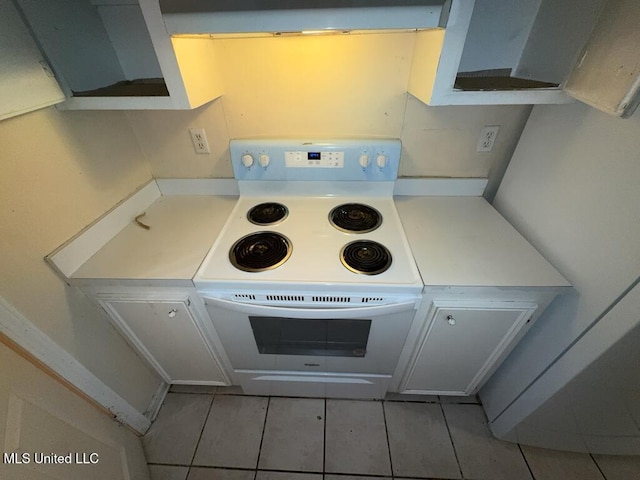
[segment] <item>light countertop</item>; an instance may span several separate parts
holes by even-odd
[[[146,211],[140,221],[151,227],[148,231],[132,222],[127,226],[78,269],[73,274],[70,280],[76,283],[81,283],[85,280],[106,279],[191,281],[202,261],[224,225],[238,197],[210,195],[167,195],[159,198]]]
[[[541,256],[483,197],[465,196],[397,196],[395,203],[424,284],[428,286],[547,287],[565,287],[570,285],[545,258]],[[73,273],[70,280],[77,284],[110,281],[120,284],[163,284],[170,281],[174,285],[192,285],[192,279],[223,227],[237,200],[235,196],[207,195],[165,195],[155,201],[140,220],[152,228],[146,230],[132,222],[121,231]]]
[[[482,197],[401,196],[395,198],[396,206],[424,284],[428,286],[553,287],[566,287],[570,285],[564,277]]]

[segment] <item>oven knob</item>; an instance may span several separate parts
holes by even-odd
[[[253,165],[254,161],[254,159],[252,155],[247,153],[243,155],[241,160],[243,165],[247,168],[249,168]]]
[[[261,154],[258,159],[259,163],[261,166],[266,168],[269,164],[270,163],[270,159],[269,155],[265,154]]]
[[[386,155],[382,154],[379,154],[376,159],[376,163],[379,168],[383,168],[387,166],[388,161]]]
[[[369,166],[370,162],[370,160],[369,155],[365,154],[362,154],[359,159],[359,163],[362,168],[365,169]]]

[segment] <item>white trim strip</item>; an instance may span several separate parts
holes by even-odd
[[[393,194],[397,196],[482,196],[488,182],[487,178],[400,178],[396,180]]]
[[[161,193],[155,181],[151,181],[131,196],[120,203],[105,215],[78,234],[46,257],[47,261],[51,262],[66,278],[70,278],[75,271],[115,236],[138,215],[142,213],[160,197]]]
[[[164,382],[160,383],[149,404],[145,413],[145,417],[149,419],[152,423],[155,420],[158,414],[166,396],[170,390],[171,384]]]
[[[232,178],[210,178],[208,179],[156,179],[157,183],[162,195],[230,195],[235,196],[239,195],[238,182]]]
[[[5,335],[72,385],[112,413],[117,420],[129,426],[136,431],[144,434],[151,425],[151,421],[105,384],[65,350],[51,339],[0,296],[0,332]]]

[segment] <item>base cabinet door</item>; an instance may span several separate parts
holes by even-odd
[[[99,300],[118,328],[145,359],[146,358],[167,383],[206,384],[215,384],[226,385],[230,383],[205,333],[197,320],[197,312],[192,311],[190,299],[168,301],[135,299],[103,299]]]
[[[453,302],[433,302],[429,310],[422,335],[418,341],[401,385],[401,390],[405,393],[429,393],[457,395],[469,395],[475,392],[495,369],[506,354],[513,340],[531,317],[538,306],[530,303],[492,302],[485,305],[472,305]]]

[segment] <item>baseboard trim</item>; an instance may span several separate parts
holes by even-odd
[[[150,403],[145,413],[145,417],[152,422],[154,421],[158,414],[166,396],[170,390],[171,384],[163,382],[158,387],[152,398]]]

